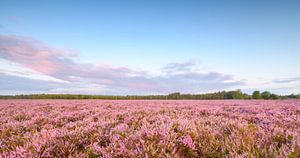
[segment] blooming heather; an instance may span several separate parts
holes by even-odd
[[[178,101],[138,100],[132,101],[86,100],[0,100],[0,157],[103,157],[107,158],[116,157],[134,157],[138,158],[147,157],[166,157],[170,158],[183,157],[268,157],[287,157],[294,158],[299,157],[300,151],[300,100],[280,100],[276,101],[250,100],[202,101]]]

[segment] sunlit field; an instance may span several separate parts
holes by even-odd
[[[300,100],[279,100],[275,101],[253,100],[199,101],[166,101],[160,100],[149,101],[137,100],[133,101],[111,100],[0,100],[0,157],[120,157],[167,157],[171,158],[178,157],[260,157],[286,157],[295,158],[299,156],[300,150]]]

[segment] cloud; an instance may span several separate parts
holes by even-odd
[[[264,91],[268,91],[273,93],[283,95],[296,94],[300,94],[300,84],[297,84],[293,85],[279,85],[275,87],[267,87],[251,88],[246,88],[242,90],[250,95],[253,91],[258,90],[262,92]]]
[[[60,50],[55,48],[51,48],[44,44],[40,42],[30,38],[19,36],[0,36],[0,57],[23,65],[29,68],[45,74],[51,75],[55,75],[59,71],[64,71],[60,68],[67,68],[72,65],[70,58],[71,53]]]
[[[275,83],[288,83],[300,81],[300,77],[295,77],[293,78],[289,78],[277,80],[272,81]]]
[[[300,84],[297,85],[287,86],[275,88],[269,89],[268,90],[274,93],[279,94],[287,95],[290,94],[300,94]]]
[[[194,61],[189,61],[181,63],[172,63],[168,64],[161,69],[163,75],[152,76],[147,74],[147,72],[133,70],[126,67],[116,66],[104,64],[92,64],[75,62],[74,58],[78,57],[78,53],[51,47],[41,42],[31,38],[21,36],[5,35],[0,35],[0,59],[14,63],[39,74],[34,78],[31,76],[35,73],[25,73],[24,70],[18,70],[26,74],[22,76],[12,73],[8,73],[16,70],[18,68],[7,68],[11,70],[0,70],[2,74],[14,77],[23,77],[31,80],[21,80],[16,78],[12,81],[17,83],[18,86],[10,88],[15,90],[27,87],[28,90],[35,89],[34,84],[23,85],[27,82],[30,83],[36,82],[42,85],[38,79],[48,83],[40,90],[51,92],[64,92],[69,93],[72,89],[75,92],[95,93],[108,94],[106,93],[121,94],[138,94],[161,93],[167,93],[175,91],[196,93],[194,92],[203,92],[231,88],[242,85],[243,82],[234,80],[232,76],[216,72],[200,72],[196,69],[198,63]],[[62,80],[64,84],[57,82]],[[5,89],[9,90],[9,86]]]
[[[65,83],[67,81],[61,80],[60,80],[56,78],[49,76],[43,74],[33,70],[27,68],[19,64],[11,62],[7,60],[3,59],[0,58],[0,63],[1,67],[0,68],[0,72],[6,75],[16,76],[21,77],[23,77],[31,79],[49,81]]]
[[[27,78],[16,76],[9,75],[1,73],[0,74],[0,85],[1,89],[0,89],[2,93],[7,92],[5,93],[12,92],[25,92],[30,93],[43,92],[47,92],[54,88],[64,86],[62,85],[64,84],[60,83],[49,81],[40,80]]]
[[[191,60],[190,61],[182,62],[178,62],[170,63],[165,66],[162,68],[161,69],[163,72],[168,73],[180,73],[190,71],[198,64],[198,62]]]
[[[65,83],[53,81],[50,81],[34,79],[23,77],[4,74],[5,73],[0,73],[0,94],[10,95],[13,94],[25,94],[46,93],[58,93],[79,94],[106,94],[106,92],[105,87],[96,84],[84,83],[81,82],[77,83],[76,82],[72,83]]]

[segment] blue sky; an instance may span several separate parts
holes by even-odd
[[[295,93],[300,93],[300,51],[300,1],[159,1],[27,1],[1,0],[0,5],[0,65],[1,94],[38,93],[78,93],[101,94],[142,94],[165,93],[176,91],[198,93],[222,90],[241,89],[246,92],[250,92],[255,89],[262,90],[270,90],[280,94]],[[27,86],[31,84],[40,86]]]

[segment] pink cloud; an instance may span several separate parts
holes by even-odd
[[[0,53],[0,57],[9,60],[19,63],[27,67],[42,73],[50,75],[56,73],[61,68],[65,66],[63,62],[58,57],[62,56],[63,54],[62,52],[57,49],[47,47],[47,46],[42,43],[35,41],[35,40],[23,37],[15,36],[0,36],[0,42],[1,40],[0,47],[1,51]]]
[[[195,92],[226,88],[244,84],[239,81],[227,83],[226,80],[232,80],[232,76],[213,72],[205,73],[193,72],[192,67],[196,66],[196,63],[191,61],[182,63],[172,63],[162,68],[162,71],[167,72],[165,75],[157,76],[150,76],[145,72],[137,71],[124,67],[100,64],[99,65],[78,63],[73,60],[75,53],[48,46],[43,43],[27,37],[7,35],[0,35],[0,58],[1,58],[20,64],[31,69],[50,76],[70,82],[86,84],[96,84],[104,86],[111,90],[120,89],[127,92],[129,91],[138,93],[141,92],[170,92],[174,91],[189,92]]]

